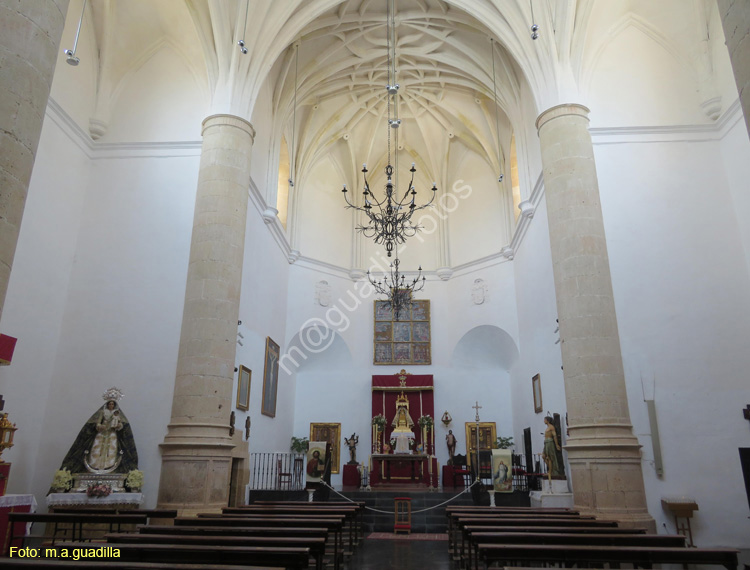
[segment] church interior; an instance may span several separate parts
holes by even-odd
[[[444,467],[473,448],[472,425],[492,425],[492,438],[512,438],[513,453],[538,457],[546,451],[545,417],[557,416],[563,491],[574,508],[662,534],[678,532],[669,501],[695,502],[691,535],[696,546],[737,548],[750,564],[750,192],[750,4],[739,0],[47,0],[0,4],[0,333],[17,340],[8,366],[0,367],[3,412],[18,430],[1,459],[10,464],[6,493],[33,495],[41,513],[54,478],[73,446],[91,449],[86,468],[126,472],[99,457],[108,443],[84,426],[102,420],[131,434],[123,461],[143,472],[141,507],[193,514],[246,503],[261,455],[289,455],[291,438],[333,442],[330,486],[343,489],[350,455],[345,439],[357,438],[355,468],[383,478],[382,454],[421,452],[430,487],[444,488]],[[387,244],[363,228],[391,179],[399,213],[415,208],[405,230]],[[408,295],[400,318],[392,310],[403,282]],[[372,422],[382,413],[385,432]]]

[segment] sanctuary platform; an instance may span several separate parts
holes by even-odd
[[[412,517],[412,533],[447,533],[446,505],[471,505],[476,504],[486,506],[490,504],[489,494],[485,491],[477,496],[477,504],[470,492],[460,494],[450,491],[430,491],[426,489],[415,490],[409,486],[401,489],[362,491],[338,491],[346,500],[331,490],[328,501],[335,502],[348,500],[364,502],[366,506],[364,520],[365,532],[392,532],[394,521],[394,498],[399,497],[407,497],[411,499]],[[249,503],[262,500],[289,501],[307,501],[307,493],[302,491],[250,490]],[[515,491],[511,493],[495,493],[495,506],[530,506],[529,491]]]

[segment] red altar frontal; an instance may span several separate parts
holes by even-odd
[[[373,425],[372,442],[372,454],[370,460],[370,487],[401,486],[417,486],[438,487],[438,467],[434,452],[434,397],[433,376],[408,374],[403,370],[395,375],[372,375],[372,418],[382,416],[381,426]],[[424,421],[429,415],[429,422]]]

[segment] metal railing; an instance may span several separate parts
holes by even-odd
[[[263,452],[250,454],[250,463],[251,469],[250,490],[287,490],[296,491],[305,489],[305,454],[286,452]]]

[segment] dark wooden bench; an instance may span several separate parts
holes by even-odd
[[[215,515],[211,517],[205,516],[199,518],[191,517],[177,517],[174,521],[176,526],[232,527],[255,527],[264,526],[270,528],[301,527],[318,527],[326,528],[327,532],[332,536],[333,554],[335,570],[339,570],[343,560],[342,533],[344,516],[338,515],[325,517],[319,516],[289,516],[285,515],[275,516],[262,515],[246,516],[219,516]]]
[[[505,565],[518,565],[518,563],[553,563],[567,566],[588,564],[609,565],[628,563],[645,568],[650,568],[654,564],[699,564],[724,566],[728,570],[737,570],[739,550],[727,548],[644,547],[630,546],[552,545],[546,544],[524,545],[514,544],[510,545],[478,543],[478,551],[485,568],[494,563]]]
[[[464,542],[462,528],[467,525],[502,526],[535,526],[539,527],[552,526],[581,527],[585,526],[600,527],[617,527],[617,522],[598,520],[591,517],[569,516],[551,516],[547,515],[536,517],[516,517],[512,515],[478,516],[455,513],[449,517],[449,526],[448,530],[449,542],[449,552],[453,553],[454,559],[458,560],[457,551],[459,541]]]
[[[79,542],[99,538],[106,532],[124,532],[123,525],[132,525],[133,532],[137,531],[135,526],[147,523],[147,515],[115,514],[44,513],[9,513],[8,517],[10,532],[10,539],[8,544],[12,544],[15,539],[25,539],[27,535],[20,537],[14,535],[15,523],[43,523],[51,526],[51,537],[39,537],[43,540],[49,538],[53,546],[57,540],[74,540]],[[94,536],[83,531],[89,525],[98,525],[100,531],[99,536]],[[107,525],[107,529],[102,529],[102,525]]]
[[[505,532],[469,531],[465,529],[468,536],[468,543],[466,563],[468,567],[478,568],[478,544],[541,544],[566,545],[619,546],[679,547],[685,547],[685,537],[681,535],[665,535],[638,533],[576,533],[518,532]]]
[[[96,545],[100,547],[108,547],[118,550],[118,556],[97,558],[103,566],[107,566],[110,560],[115,561],[214,564],[272,567],[293,570],[301,570],[309,567],[310,548],[300,547],[236,546],[223,546],[219,548],[210,545],[164,544],[138,543],[140,544],[118,544]],[[58,543],[53,548],[61,552],[63,549],[92,548],[90,543],[71,543]]]
[[[309,547],[311,556],[315,561],[316,570],[323,570],[326,536],[277,536],[244,534],[240,536],[236,535],[193,535],[171,534],[152,534],[113,533],[106,535],[108,544],[167,544],[190,545],[210,545],[219,547],[232,546]]]
[[[251,504],[246,506],[264,505],[265,506],[313,506],[322,509],[335,509],[344,506],[353,506],[357,507],[357,543],[360,543],[364,538],[364,517],[366,505],[365,501],[332,501],[320,502],[298,501],[272,501],[256,501]]]
[[[240,507],[227,507],[222,510],[223,514],[233,516],[239,515],[244,516],[250,514],[283,515],[311,515],[316,516],[321,515],[325,516],[339,514],[344,516],[345,529],[343,534],[349,538],[344,545],[346,555],[351,556],[362,532],[359,527],[361,526],[360,514],[365,510],[356,505],[320,503],[318,507],[314,502],[298,505],[258,505],[254,504]]]
[[[177,517],[178,513],[177,509],[116,509],[118,508],[106,509],[82,508],[78,509],[70,507],[55,507],[53,512],[56,514],[64,513],[73,514],[115,514],[138,515],[145,515],[148,519],[148,524],[151,524],[152,519],[173,519]]]

